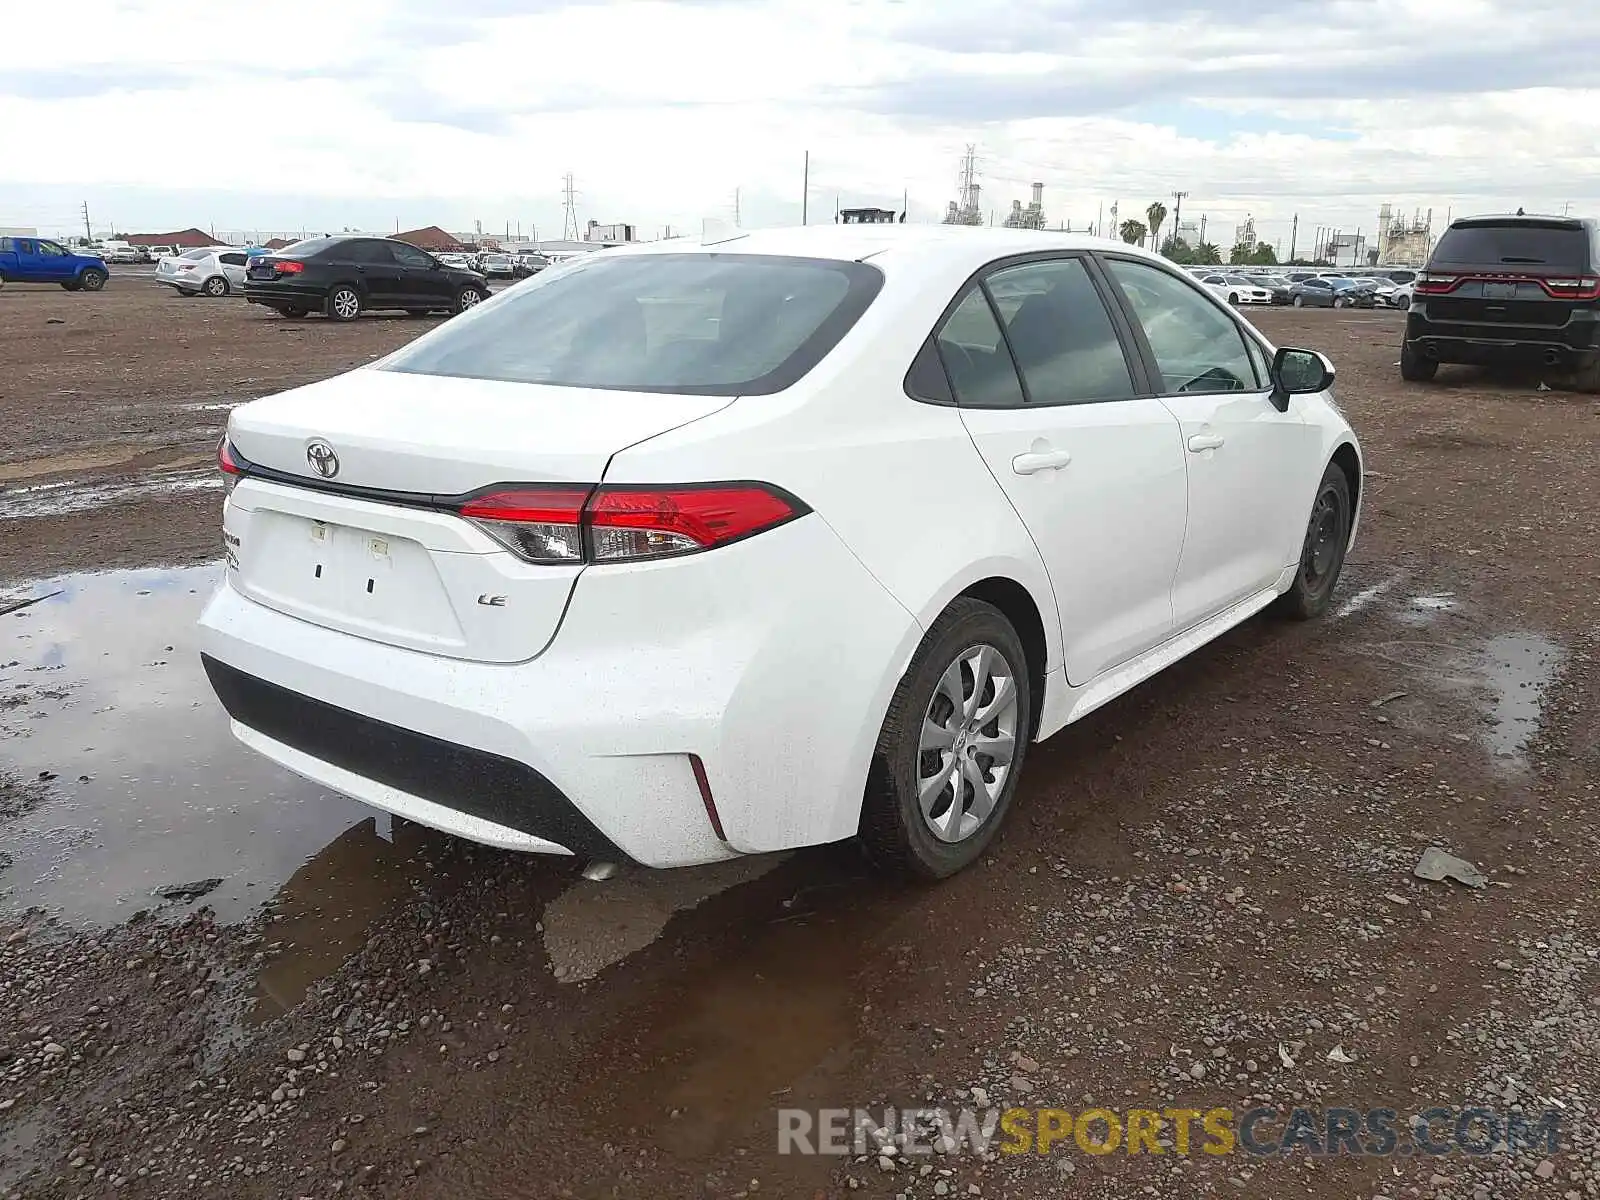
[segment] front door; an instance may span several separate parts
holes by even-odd
[[[74,265],[67,251],[57,243],[39,238],[35,243],[37,250],[38,276],[41,280],[57,282],[71,280],[74,276],[75,270]]]
[[[431,255],[404,243],[390,242],[389,247],[400,268],[402,285],[405,294],[419,307],[444,307],[453,304],[454,295],[449,286],[446,274]]]
[[[1298,561],[1307,513],[1293,510],[1309,476],[1318,474],[1316,431],[1305,424],[1293,400],[1285,413],[1271,403],[1266,351],[1220,302],[1177,274],[1142,260],[1106,257],[1106,270],[1126,300],[1126,309],[1145,345],[1164,403],[1180,423],[1188,473],[1188,528],[1173,588],[1174,622],[1179,632],[1275,584],[1287,565]]]
[[[1067,678],[1078,686],[1164,641],[1172,630],[1171,585],[1183,542],[1186,496],[1183,452],[1176,418],[1144,387],[1142,365],[1131,367],[1117,324],[1106,306],[1091,263],[1082,256],[1059,256],[1000,267],[971,288],[935,339],[965,424],[982,457],[1030,532],[1050,573],[1058,608]]]

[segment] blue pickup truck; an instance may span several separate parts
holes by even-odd
[[[104,287],[109,275],[105,261],[101,257],[73,253],[54,241],[37,237],[0,236],[0,282],[57,283],[66,290],[98,291]]]

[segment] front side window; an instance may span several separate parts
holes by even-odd
[[[1022,407],[1024,400],[1016,369],[988,300],[981,289],[973,287],[953,310],[936,336],[936,345],[957,404],[968,407]]]
[[[1143,329],[1159,371],[1162,394],[1246,391],[1260,387],[1239,326],[1211,299],[1165,271],[1140,262],[1112,258],[1107,265]]]
[[[1129,398],[1135,393],[1133,382],[1116,330],[1082,259],[1071,258],[1041,261],[1004,269],[989,276],[985,282],[1004,323],[1007,338],[1031,404],[1076,403]]]
[[[67,254],[64,248],[53,242],[41,240],[38,244],[38,253],[45,257],[61,257]]]
[[[772,394],[791,385],[818,363],[852,327],[882,287],[882,272],[866,263],[785,256],[669,253],[604,256],[545,272],[415,341],[378,365],[385,370],[563,386],[724,396]]]
[[[402,243],[390,243],[389,248],[394,257],[403,266],[410,268],[430,268],[434,260],[428,255],[413,247]]]

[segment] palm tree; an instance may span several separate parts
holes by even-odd
[[[1162,202],[1158,200],[1149,205],[1146,212],[1152,244],[1159,244],[1159,233],[1161,225],[1164,221],[1168,211]]]
[[[1122,222],[1119,228],[1119,233],[1123,241],[1128,244],[1139,245],[1143,243],[1147,235],[1147,228],[1143,222],[1130,218]]]

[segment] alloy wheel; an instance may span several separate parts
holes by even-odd
[[[352,289],[346,288],[336,290],[332,297],[332,306],[336,315],[340,318],[347,320],[354,319],[359,313],[359,297]]]
[[[473,288],[466,288],[460,295],[458,303],[458,311],[465,311],[477,305],[483,298],[480,292]]]
[[[941,841],[955,843],[969,838],[985,825],[1003,791],[1016,749],[1018,730],[1018,693],[1014,669],[997,648],[982,643],[962,651],[944,670],[924,715],[919,739],[917,780],[919,809],[929,830]]]

